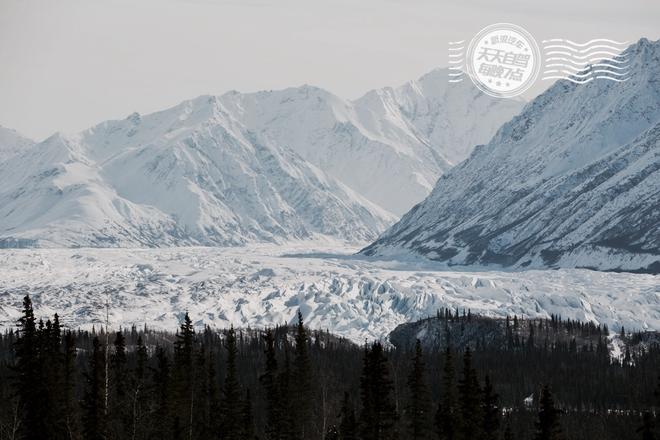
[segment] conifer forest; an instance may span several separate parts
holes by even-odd
[[[660,345],[642,333],[616,333],[625,346],[621,359],[612,359],[608,345],[611,336],[608,327],[558,318],[527,320],[515,316],[502,321],[503,330],[501,342],[474,330],[490,320],[464,311],[440,310],[424,324],[439,327],[442,341],[432,344],[413,337],[407,342],[367,341],[360,346],[325,331],[306,328],[299,312],[296,324],[266,329],[215,329],[194,327],[193,318],[183,311],[180,327],[169,332],[140,328],[106,330],[102,324],[89,331],[64,328],[57,315],[41,320],[27,295],[17,327],[0,337],[0,440],[151,440],[263,439],[268,440],[514,440],[659,439],[660,377]]]

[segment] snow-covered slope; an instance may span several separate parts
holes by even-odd
[[[521,114],[502,127],[488,145],[476,148],[471,157],[441,177],[429,197],[414,208],[363,252],[368,255],[416,254],[453,264],[484,264],[493,263],[519,267],[591,267],[606,270],[637,270],[660,273],[660,43],[643,39],[624,51],[632,70],[630,81],[618,82],[597,79],[586,84],[560,81],[525,107]]]
[[[522,102],[495,99],[482,93],[468,81],[456,84],[449,84],[446,70],[438,69],[400,87],[375,90],[352,102],[345,101],[322,89],[306,86],[278,91],[243,94],[232,92],[219,97],[222,107],[253,134],[260,144],[285,146],[295,151],[303,158],[335,177],[361,195],[386,210],[400,216],[429,194],[440,174],[467,157],[474,145],[488,141],[500,125],[519,112],[522,107]]]
[[[202,96],[163,111],[144,116],[134,114],[123,120],[105,122],[76,135],[55,135],[0,165],[0,247],[47,246],[145,246],[242,244],[253,241],[277,241],[308,238],[321,234],[353,242],[372,240],[401,214],[428,194],[438,176],[456,160],[454,152],[439,142],[441,129],[428,122],[469,101],[481,109],[473,117],[457,116],[460,121],[444,126],[445,139],[488,139],[494,132],[495,121],[507,119],[521,107],[519,103],[496,101],[463,84],[450,89],[445,72],[435,71],[400,88],[373,92],[354,102],[345,101],[321,89],[308,86],[283,90],[245,94],[231,92],[221,96]],[[489,123],[478,123],[483,116]]]
[[[4,162],[20,152],[30,147],[34,144],[34,141],[23,136],[14,130],[0,126],[0,163]]]
[[[383,338],[399,324],[435,315],[439,308],[469,308],[474,313],[497,317],[509,315],[544,318],[556,313],[564,318],[598,322],[617,330],[623,325],[628,329],[660,329],[660,290],[659,275],[600,272],[582,269],[536,270],[514,272],[437,270],[432,263],[376,262],[336,253],[351,250],[318,247],[308,242],[288,245],[252,245],[228,248],[110,249],[23,249],[0,250],[0,329],[15,327],[24,294],[30,293],[39,316],[51,316],[56,312],[68,327],[100,325],[105,319],[105,301],[110,301],[110,322],[113,327],[148,324],[151,328],[175,329],[186,310],[197,324],[224,328],[232,324],[237,327],[263,327],[292,321],[300,309],[311,328],[325,329],[361,344],[365,338]]]
[[[391,215],[364,199],[287,148],[262,145],[244,128],[223,111],[222,105],[216,97],[201,97],[168,110],[143,117],[135,114],[124,120],[103,123],[76,136],[56,135],[0,166],[0,217],[6,246],[36,243],[41,246],[161,246],[183,244],[241,244],[252,240],[265,241],[308,238],[316,234],[324,234],[351,241],[361,241],[373,236],[393,219]]]

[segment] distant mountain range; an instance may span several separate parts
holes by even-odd
[[[439,176],[470,154],[473,145],[489,140],[500,125],[521,110],[522,102],[489,98],[469,83],[447,84],[447,71],[437,70],[400,87],[375,90],[354,101],[345,101],[322,89],[309,86],[248,94],[233,92],[220,96],[202,96],[149,116],[134,114],[123,120],[108,121],[75,135],[56,134],[38,144],[4,135],[0,141],[0,247],[38,246],[43,247],[153,247],[183,245],[238,245],[254,241],[280,242],[324,235],[357,243],[371,240],[430,192]]]
[[[597,79],[585,84],[575,84],[567,80],[559,81],[527,105],[521,113],[502,126],[488,144],[477,147],[469,158],[442,176],[430,195],[361,253],[372,256],[415,255],[455,265],[480,265],[493,264],[517,268],[550,267],[575,267],[660,273],[660,43],[643,39],[623,52],[631,71],[628,81],[617,82]]]

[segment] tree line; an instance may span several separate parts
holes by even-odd
[[[586,343],[574,348],[555,338],[551,344],[538,342],[549,337],[544,333],[562,329],[567,335],[602,338],[604,329],[590,324],[552,318],[545,323],[520,323],[517,318],[506,324],[506,343],[492,348],[483,342],[458,348],[449,344],[441,350],[426,350],[419,339],[405,349],[374,342],[359,346],[326,332],[305,328],[300,312],[295,326],[285,325],[263,330],[196,330],[186,312],[176,334],[133,328],[109,332],[105,329],[87,331],[64,329],[57,314],[45,322],[36,318],[29,295],[25,297],[18,329],[0,336],[0,439],[167,440],[219,439],[313,440],[386,440],[427,439],[452,440],[658,439],[656,407],[660,407],[660,348],[653,344],[631,353],[628,362],[612,362],[604,351]],[[479,317],[450,315],[444,309],[436,319],[459,326]],[[520,330],[533,334],[515,342]]]

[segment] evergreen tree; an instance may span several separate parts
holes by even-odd
[[[241,395],[236,364],[237,351],[235,331],[232,327],[227,333],[225,345],[227,353],[226,368],[226,373],[222,391],[223,395],[220,405],[220,417],[222,438],[228,440],[241,440]]]
[[[157,364],[153,371],[153,386],[152,390],[154,395],[155,404],[154,413],[154,439],[168,439],[172,438],[171,433],[175,431],[180,431],[180,422],[178,418],[171,420],[170,414],[172,409],[171,404],[172,393],[171,388],[171,371],[170,362],[165,351],[162,347],[156,347],[156,360]]]
[[[363,371],[360,381],[362,405],[362,411],[360,417],[360,428],[362,440],[385,440],[397,438],[395,428],[397,417],[394,403],[391,395],[393,391],[393,384],[389,377],[387,362],[382,345],[378,341],[369,348],[365,346],[365,355]]]
[[[251,394],[249,388],[246,392],[245,400],[243,400],[241,412],[241,438],[245,440],[255,439],[255,431],[253,411]]]
[[[465,350],[463,361],[463,374],[458,386],[459,397],[458,399],[460,414],[460,422],[458,426],[459,439],[464,440],[469,440],[479,438],[482,436],[481,392],[476,372],[472,366],[472,355],[469,346]]]
[[[189,440],[192,440],[194,427],[193,420],[195,405],[195,397],[194,342],[195,334],[192,322],[187,312],[186,312],[175,341],[174,346],[174,385],[175,395],[174,406],[172,414],[173,432]]]
[[[40,362],[42,370],[41,376],[43,381],[42,402],[44,409],[44,422],[48,430],[50,439],[67,439],[66,411],[66,394],[64,378],[64,354],[62,350],[62,337],[58,314],[55,314],[53,321],[47,320],[46,325],[41,335]]]
[[[265,397],[266,413],[265,434],[267,440],[279,440],[282,435],[280,399],[280,393],[278,387],[278,368],[275,347],[275,343],[272,329],[268,329],[264,336],[266,361],[265,366],[265,370],[259,379],[264,391]]]
[[[636,430],[641,436],[641,440],[656,440],[655,432],[655,428],[654,417],[652,413],[648,411],[645,411],[642,416],[642,426]]]
[[[559,422],[559,411],[555,408],[553,398],[549,388],[546,384],[542,390],[540,400],[540,407],[534,440],[558,440],[562,438]]]
[[[435,423],[438,436],[440,440],[452,440],[456,439],[458,422],[457,417],[455,386],[455,376],[451,348],[447,345],[444,360],[442,383],[442,398],[437,410]]]
[[[20,435],[25,440],[40,440],[48,438],[48,430],[45,424],[45,410],[42,399],[43,391],[43,382],[41,362],[39,358],[39,336],[31,300],[28,294],[24,297],[22,315],[19,321],[19,337],[15,344],[16,362],[16,379],[15,386],[20,405]]]
[[[511,425],[511,421],[509,416],[507,416],[507,419],[504,432],[503,435],[503,440],[513,440],[513,434]]]
[[[483,426],[484,440],[495,440],[499,438],[498,433],[500,422],[500,416],[501,412],[499,407],[498,396],[493,390],[492,384],[488,375],[486,375],[484,384],[482,400]]]
[[[129,437],[130,415],[131,406],[127,398],[127,372],[126,341],[121,331],[116,332],[113,344],[113,352],[110,358],[110,378],[112,386],[110,412],[111,416],[109,421],[113,438],[122,439]]]
[[[84,440],[105,440],[107,437],[106,414],[104,394],[105,380],[105,359],[104,352],[97,336],[93,338],[93,351],[89,361],[88,371],[85,375],[86,379],[86,387],[82,406],[83,410],[83,417],[82,422]]]
[[[135,351],[136,361],[134,370],[131,375],[130,386],[130,395],[127,400],[130,407],[130,413],[128,425],[130,432],[130,438],[133,440],[144,437],[145,428],[142,422],[146,397],[146,371],[148,360],[148,353],[141,336],[135,335],[131,336],[137,336],[136,350]],[[134,327],[131,333],[137,333]]]
[[[280,410],[279,408],[281,431],[281,439],[288,440],[296,439],[297,432],[295,428],[296,426],[293,419],[292,400],[292,380],[293,382],[289,350],[285,344],[284,359],[284,365],[282,370],[278,376],[278,387],[280,395]]]
[[[349,393],[345,391],[340,414],[340,423],[338,431],[339,439],[344,440],[358,440],[358,430],[355,412],[350,400]]]
[[[314,400],[314,393],[312,390],[312,374],[311,363],[308,351],[308,338],[307,331],[304,326],[302,313],[298,310],[298,320],[296,329],[293,376],[292,389],[293,393],[292,400],[293,417],[295,433],[295,437],[299,439],[305,440],[313,438],[312,419],[312,403]]]
[[[430,437],[431,427],[431,404],[428,385],[425,375],[426,375],[421,344],[418,338],[415,345],[415,354],[413,360],[413,366],[408,378],[408,389],[409,393],[406,411],[406,422],[410,438],[417,440],[426,439]]]
[[[64,338],[63,369],[63,398],[64,422],[66,429],[66,433],[65,438],[70,439],[78,438],[78,425],[76,415],[76,399],[75,395],[76,385],[76,345],[75,338],[72,332],[66,331]]]
[[[210,350],[206,374],[205,394],[206,406],[206,418],[208,422],[207,430],[210,437],[214,436],[219,432],[220,426],[218,419],[218,414],[220,414],[220,402],[218,386],[218,381],[215,368],[216,364],[215,357],[212,350]]]

